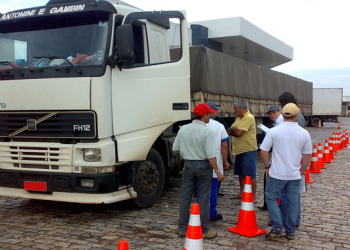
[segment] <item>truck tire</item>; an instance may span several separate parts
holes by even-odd
[[[309,117],[305,117],[305,127],[307,127],[311,126],[310,123],[310,118]]]
[[[164,186],[165,180],[165,170],[163,161],[159,153],[156,150],[152,149],[149,152],[145,161],[135,162],[135,175],[133,188],[139,197],[132,199],[133,203],[140,208],[149,207],[155,204],[155,203],[159,198]]]
[[[319,117],[313,117],[311,120],[311,126],[314,127],[318,127],[318,126],[320,119]]]

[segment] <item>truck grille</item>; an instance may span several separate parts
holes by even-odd
[[[0,137],[15,138],[64,138],[89,139],[97,137],[96,130],[96,117],[95,113],[90,111],[72,112],[56,112],[0,112]]]
[[[31,144],[18,142],[12,142],[8,143],[0,143],[0,161],[2,168],[8,169],[12,169],[41,170],[66,171],[71,169],[71,145],[42,144],[38,143]]]

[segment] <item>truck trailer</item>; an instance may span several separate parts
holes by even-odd
[[[312,114],[312,83],[264,68],[202,46],[189,46],[189,28],[184,11],[163,11],[145,12],[118,0],[85,0],[81,1],[61,0],[50,0],[47,5],[0,14],[0,196],[82,203],[111,203],[130,199],[139,207],[151,206],[157,201],[171,173],[178,174],[181,169],[182,160],[178,153],[170,150],[180,126],[191,121],[191,111],[196,104],[208,101],[216,101],[223,109],[222,115],[230,125],[234,121],[233,102],[238,99],[245,99],[258,123],[269,123],[266,113],[269,106],[278,103],[278,96],[285,91],[292,92],[297,98],[301,109],[306,117]],[[169,37],[174,37],[172,24],[178,24],[175,36],[180,40],[176,46]]]
[[[322,126],[324,121],[338,122],[338,118],[341,114],[342,106],[343,88],[313,88],[313,103],[312,108],[313,112],[310,126],[317,127],[321,121]]]

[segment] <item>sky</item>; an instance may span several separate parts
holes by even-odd
[[[350,34],[349,30],[350,22],[350,0],[220,0],[210,1],[188,0],[123,0],[128,3],[146,11],[153,10],[186,10],[188,22],[234,17],[242,17],[261,29],[290,46],[294,48],[293,60],[272,69],[313,83],[313,88],[344,88],[343,96],[350,96]],[[13,10],[45,5],[48,0],[0,0],[0,12],[5,13]]]

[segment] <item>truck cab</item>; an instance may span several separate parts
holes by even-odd
[[[167,173],[179,163],[177,156],[170,150],[176,133],[175,123],[190,119],[190,79],[188,33],[185,13],[180,11],[144,12],[120,1],[108,0],[103,1],[89,0],[76,2],[67,0],[51,0],[44,6],[10,12],[0,15],[0,196],[7,196],[81,203],[109,203],[131,199],[140,207],[152,206],[159,197],[163,188]],[[181,27],[176,34],[169,34],[170,28],[175,23]]]

